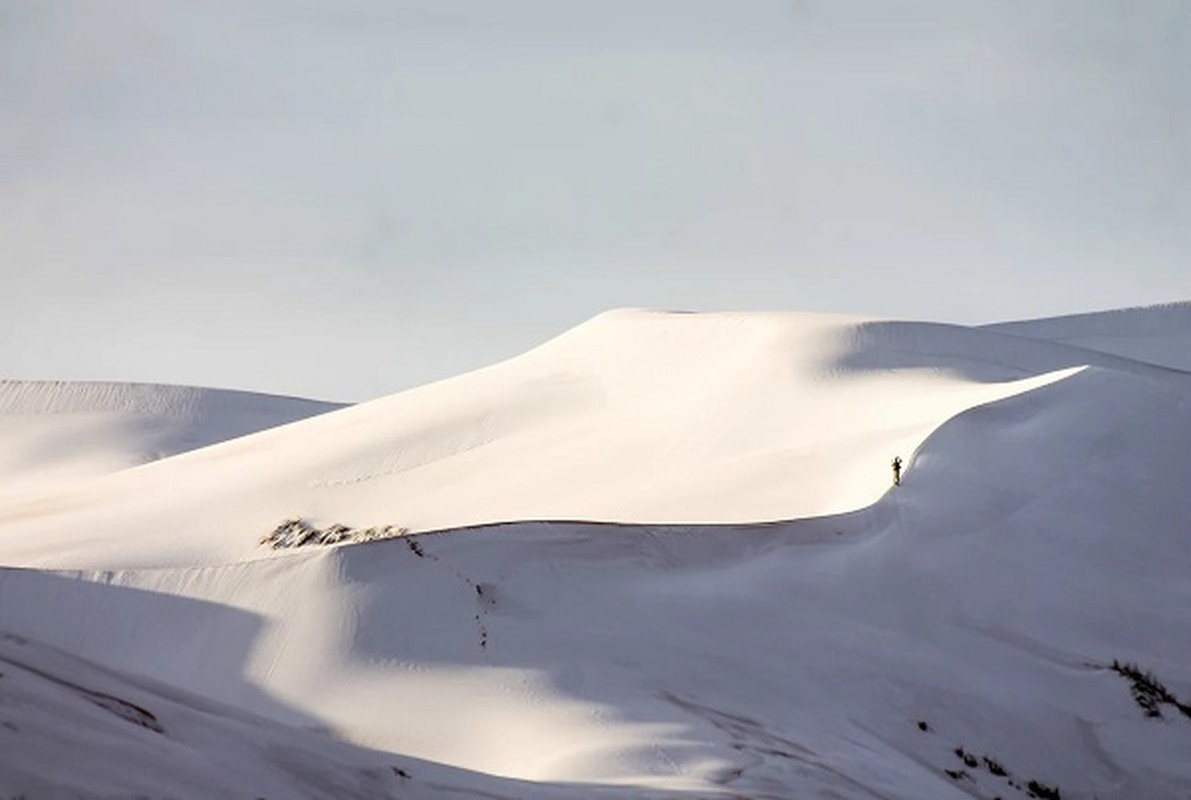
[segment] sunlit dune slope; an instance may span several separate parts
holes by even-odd
[[[257,541],[285,519],[301,517],[319,525],[390,526],[424,530],[524,519],[561,519],[629,522],[737,523],[806,517],[854,510],[876,501],[889,486],[889,460],[898,453],[906,460],[929,433],[960,411],[1045,384],[1084,364],[1084,352],[1042,343],[1022,351],[1015,338],[950,326],[881,323],[829,316],[786,313],[686,314],[622,310],[604,314],[521,357],[469,374],[18,502],[0,504],[0,556],[15,564],[112,567],[229,562],[262,556]]]

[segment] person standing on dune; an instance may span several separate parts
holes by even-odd
[[[891,463],[893,474],[893,483],[896,487],[900,485],[900,480],[902,464],[903,463],[900,456],[895,456]]]

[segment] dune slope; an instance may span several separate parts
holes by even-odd
[[[328,734],[346,748],[294,778],[291,763],[260,767],[277,783],[367,773],[391,762],[412,776],[367,785],[375,797],[1024,797],[1054,788],[1064,797],[1180,799],[1190,781],[1191,717],[1191,644],[1180,634],[1191,599],[1191,500],[1184,487],[1191,470],[1191,376],[1150,363],[993,330],[796,315],[675,315],[623,311],[601,317],[518,359],[471,375],[208,448],[1,508],[0,630],[35,639],[137,686],[163,686],[242,715],[304,749]],[[454,518],[480,525],[344,546],[268,550],[253,537],[289,504],[293,514],[360,525],[397,522],[403,508],[417,527],[444,527]],[[1168,693],[1144,709],[1125,663],[1150,671]],[[893,451],[909,460],[903,486],[890,490],[887,461]],[[220,796],[214,777],[198,777],[177,796]],[[97,744],[60,739],[84,766]],[[236,754],[208,747],[203,753],[238,764]],[[91,530],[62,530],[88,514]],[[157,496],[191,480],[178,499]]]
[[[561,519],[640,523],[742,523],[839,513],[870,505],[887,489],[892,455],[908,457],[933,429],[967,408],[1041,386],[1087,363],[1085,351],[1040,343],[1023,353],[1016,338],[948,326],[877,324],[830,316],[795,314],[672,314],[624,310],[605,314],[518,358],[463,376],[214,446],[0,507],[0,554],[9,564],[100,568],[177,566],[224,563],[262,557],[259,540],[287,519],[302,518],[317,526],[395,527],[421,531],[518,520]],[[953,368],[955,363],[980,364],[979,377]]]
[[[1184,371],[1191,371],[1191,300],[1147,307],[1123,309],[1053,318],[1002,323],[986,326],[987,329],[1040,340],[1059,342]]]
[[[69,487],[81,479],[108,474],[343,407],[338,404],[233,391],[162,385],[89,382],[2,380],[0,390],[0,496]]]

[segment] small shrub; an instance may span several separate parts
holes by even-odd
[[[979,762],[975,756],[965,751],[963,747],[958,747],[953,751],[955,755],[962,760],[965,765],[970,768],[974,768],[978,766]]]
[[[1050,787],[1035,780],[1030,780],[1027,785],[1027,788],[1029,796],[1041,800],[1061,800],[1060,791],[1058,787]]]

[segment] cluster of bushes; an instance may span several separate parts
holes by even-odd
[[[1030,797],[1042,800],[1061,800],[1060,792],[1058,787],[1050,787],[1035,780],[1030,780],[1027,785],[1028,792]]]
[[[999,760],[987,755],[979,757],[960,746],[953,749],[953,753],[967,769],[944,769],[945,774],[954,781],[974,780],[968,769],[984,768],[992,775],[1004,779],[1010,787],[1019,791],[1025,791],[1029,797],[1038,800],[1061,800],[1060,788],[1049,786],[1031,778],[1024,786],[1016,781],[1008,769]],[[921,720],[916,723],[920,731],[930,733],[934,731],[926,721]],[[993,800],[1002,800],[999,796]]]
[[[1132,698],[1148,717],[1163,718],[1163,705],[1175,707],[1183,716],[1191,718],[1191,704],[1182,702],[1149,671],[1144,671],[1135,664],[1114,659],[1107,668],[1129,681]],[[967,771],[983,766],[991,774],[1005,779],[1010,787],[1027,793],[1029,797],[1038,800],[1061,800],[1060,789],[1033,779],[1028,780],[1024,786],[1014,780],[1010,772],[998,761],[988,756],[979,757],[967,751],[961,746],[952,750],[965,768],[943,769],[947,776],[957,781],[972,780],[972,775]],[[926,733],[932,733],[933,729],[926,720],[920,720],[916,723],[919,730]],[[1089,664],[1089,666],[1105,666],[1101,664]]]
[[[300,518],[286,520],[259,541],[263,545],[267,545],[274,549],[282,549],[318,545],[330,545],[348,542],[363,542],[398,537],[408,533],[408,529],[390,525],[380,527],[354,528],[340,524],[333,524],[324,528],[318,527]]]
[[[1132,697],[1139,707],[1143,709],[1148,717],[1162,718],[1161,705],[1166,704],[1175,706],[1184,716],[1191,717],[1191,706],[1180,701],[1151,673],[1147,671],[1143,672],[1136,664],[1124,663],[1114,659],[1110,669],[1130,681]]]
[[[1108,668],[1130,682],[1130,690],[1134,701],[1145,713],[1147,717],[1163,718],[1163,705],[1173,706],[1184,716],[1191,718],[1191,705],[1181,701],[1149,671],[1144,671],[1135,664],[1114,659]],[[1016,782],[1010,772],[998,761],[988,756],[979,757],[967,751],[961,746],[952,750],[965,768],[943,769],[952,780],[960,781],[973,779],[969,771],[982,766],[991,774],[1005,779],[1012,788],[1026,792],[1030,798],[1038,800],[1061,800],[1060,789],[1030,778],[1024,785]],[[926,720],[920,720],[916,723],[919,730],[926,733],[932,733],[933,729]],[[1088,666],[1104,666],[1092,664]]]

